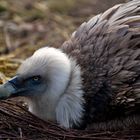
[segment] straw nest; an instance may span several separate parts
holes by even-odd
[[[36,140],[34,139],[41,140],[62,140],[60,139],[67,140],[87,139],[106,140],[125,140],[132,139],[130,140],[140,139],[140,130],[129,130],[131,131],[126,130],[113,132],[109,131],[105,131],[87,130],[67,130],[58,126],[57,124],[50,122],[45,122],[41,120],[27,111],[27,108],[13,100],[10,100],[6,101],[0,101],[0,139],[6,139],[10,140],[14,139],[27,140]]]

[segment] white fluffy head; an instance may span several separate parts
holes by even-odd
[[[73,126],[73,124],[77,124],[80,123],[83,111],[83,93],[81,89],[81,78],[80,69],[76,64],[73,60],[73,62],[69,59],[67,55],[62,52],[58,49],[47,47],[45,47],[38,50],[29,58],[23,62],[18,71],[18,75],[23,78],[26,79],[29,77],[39,75],[41,76],[45,84],[45,88],[44,89],[43,83],[40,87],[40,93],[32,93],[32,96],[26,97],[28,99],[29,109],[32,113],[45,120],[49,120],[56,121],[61,124],[60,125],[68,128]]]
[[[36,51],[30,58],[26,59],[20,67],[18,71],[18,74],[22,75],[24,77],[29,77],[37,75],[40,75],[48,81],[47,84],[48,90],[52,90],[50,91],[53,97],[55,96],[59,96],[64,90],[68,82],[71,70],[71,65],[69,60],[64,53],[57,49],[46,47],[45,47]],[[56,93],[57,90],[57,95]]]

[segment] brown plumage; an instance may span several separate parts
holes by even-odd
[[[83,87],[85,92],[84,96],[86,100],[86,107],[85,120],[90,124],[94,121],[96,123],[89,127],[92,128],[103,128],[101,129],[109,128],[113,129],[120,128],[130,128],[130,124],[133,127],[140,126],[140,113],[139,115],[140,107],[140,0],[135,0],[124,4],[117,5],[101,14],[94,17],[89,21],[84,23],[75,31],[70,40],[65,42],[62,47],[65,53],[75,58],[82,69]]]

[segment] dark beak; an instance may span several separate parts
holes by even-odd
[[[14,97],[19,95],[20,93],[24,91],[24,90],[21,86],[20,88],[21,85],[18,80],[18,77],[16,76],[4,84],[2,85],[0,85],[0,99],[6,99],[10,97]]]

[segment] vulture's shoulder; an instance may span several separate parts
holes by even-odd
[[[96,16],[91,19],[87,22],[85,22],[72,34],[71,39],[65,42],[62,46],[62,48],[66,53],[75,58],[83,70],[84,73],[89,73],[86,77],[87,79],[89,74],[90,78],[89,79],[96,77],[96,79],[100,79],[97,77],[106,76],[111,82],[111,87],[116,94],[117,95],[115,99],[115,104],[125,104],[133,107],[133,103],[140,103],[140,44],[140,0],[134,0],[125,4],[120,4],[113,7],[103,13]],[[96,67],[104,69],[100,71]],[[107,72],[105,75],[103,70]],[[94,77],[90,73],[94,73]],[[86,68],[90,66],[90,68]]]
[[[80,51],[85,53],[87,49],[88,53],[90,48],[94,54],[94,48],[100,48],[102,45],[101,49],[103,49],[107,46],[102,44],[108,43],[107,47],[113,49],[118,49],[114,46],[116,42],[117,44],[121,44],[122,40],[123,42],[127,42],[124,40],[129,40],[127,41],[132,42],[132,38],[131,37],[131,41],[129,36],[136,36],[135,38],[133,37],[133,40],[136,39],[138,40],[140,29],[140,1],[138,0],[134,0],[132,1],[124,4],[120,4],[113,7],[109,9],[103,13],[93,17],[87,22],[82,23],[80,27],[72,34],[71,38],[62,45],[62,49],[70,54],[80,50]],[[126,48],[129,45],[125,45]]]

